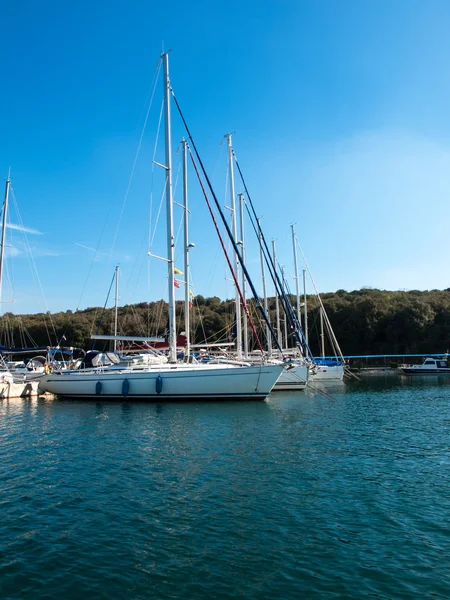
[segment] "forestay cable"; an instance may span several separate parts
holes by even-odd
[[[248,307],[245,301],[237,279],[236,274],[232,266],[230,258],[227,251],[215,217],[213,211],[202,182],[192,153],[189,148],[191,160],[198,178],[204,196],[220,241],[237,290],[243,307],[262,354],[265,354],[256,330],[255,326],[249,312]]]
[[[250,275],[243,260],[241,253],[231,231],[208,176],[189,129],[186,121],[177,100],[172,88],[171,89],[173,98],[189,138],[205,179],[230,240],[233,246],[234,251],[236,254],[241,265],[256,302],[257,308],[261,313],[265,322],[269,328],[279,350],[282,356],[284,356],[282,348],[276,336],[269,319],[261,304],[259,296],[250,277]],[[242,304],[245,310],[245,303]]]

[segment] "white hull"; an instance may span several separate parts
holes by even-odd
[[[305,365],[298,365],[290,369],[285,368],[274,387],[274,391],[295,391],[304,390],[307,385],[309,374],[309,368]]]
[[[193,400],[204,399],[211,400],[264,399],[270,392],[283,370],[283,365],[267,365],[240,367],[209,365],[186,365],[168,364],[139,369],[103,369],[84,371],[62,371],[45,376],[39,383],[39,393],[49,392],[55,395],[71,398],[103,398],[108,399],[161,401],[162,400]]]
[[[441,359],[431,358],[426,358],[422,365],[400,365],[400,368],[403,373],[409,375],[435,375],[450,374],[450,367],[447,359],[447,355],[444,356],[446,357]]]
[[[35,397],[39,396],[38,389],[39,381],[33,381],[21,383],[17,383],[5,381],[0,382],[0,399],[24,398]]]
[[[410,367],[408,368],[401,368],[402,374],[413,375],[450,375],[450,368],[435,368],[427,369],[420,367]]]
[[[335,366],[317,366],[317,371],[310,376],[313,381],[334,381],[338,380],[342,381],[344,376],[344,365],[337,365]]]

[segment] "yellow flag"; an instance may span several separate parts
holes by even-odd
[[[189,290],[189,293],[191,297],[194,297],[194,292],[193,294],[192,290]]]
[[[174,273],[179,275],[183,275],[183,272],[175,267],[174,268]]]

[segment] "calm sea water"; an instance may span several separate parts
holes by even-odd
[[[376,598],[391,599],[450,598],[450,379],[410,380],[390,375],[331,389],[333,400],[311,393],[273,395],[267,402],[208,404],[131,404],[45,400],[0,402],[0,599],[54,599],[221,599]]]

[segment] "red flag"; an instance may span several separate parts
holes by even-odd
[[[177,279],[174,278],[174,285],[176,288],[180,288],[180,284]]]

